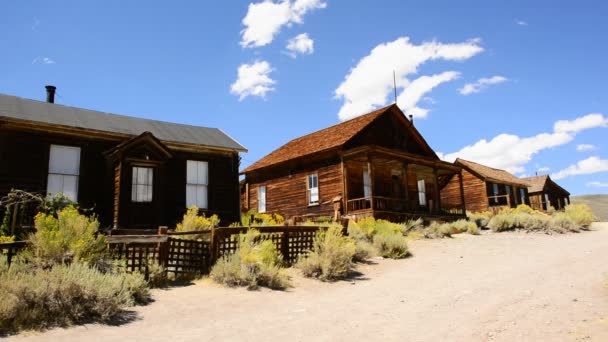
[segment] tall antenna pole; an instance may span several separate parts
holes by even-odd
[[[393,70],[393,74],[394,88],[394,103],[397,104],[397,98],[396,81],[395,70]]]

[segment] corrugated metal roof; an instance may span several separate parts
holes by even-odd
[[[150,132],[161,141],[200,145],[223,148],[246,152],[246,148],[219,129],[166,122],[114,114],[49,103],[2,94],[0,94],[0,117],[4,117],[29,121],[87,129],[137,136],[146,131]]]

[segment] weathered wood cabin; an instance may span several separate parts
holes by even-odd
[[[528,183],[504,170],[492,168],[487,166],[458,158],[454,164],[462,168],[466,209],[471,212],[488,211],[486,210],[496,211],[508,207],[513,208],[520,204],[530,204],[528,196]],[[441,190],[441,200],[448,205],[458,203],[460,199],[459,197],[460,185],[458,179],[450,178]]]
[[[570,203],[570,193],[552,180],[549,175],[542,175],[525,178],[522,179],[529,183],[528,191],[530,199],[530,204],[532,208],[542,211],[547,211],[551,207],[558,210],[562,209]]]
[[[219,129],[184,125],[106,113],[54,104],[54,86],[47,88],[47,103],[0,94],[0,196],[5,196],[12,188],[49,195],[61,192],[84,208],[93,208],[103,227],[124,228],[156,228],[160,225],[173,226],[180,220],[187,207],[197,205],[203,213],[219,215],[223,222],[230,223],[239,220],[239,187],[238,183],[239,153],[247,150]]]
[[[320,216],[356,218],[370,216],[398,221],[416,217],[444,220],[464,217],[464,202],[447,206],[441,202],[438,185],[445,179],[460,174],[460,167],[440,160],[411,122],[395,104],[375,111],[290,141],[242,171],[245,176],[241,197],[243,209],[254,209],[260,212],[278,213],[288,218],[303,219]]]

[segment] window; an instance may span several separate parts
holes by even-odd
[[[153,169],[145,167],[133,167],[132,172],[132,194],[131,198],[132,202],[152,202],[153,194]]]
[[[549,208],[551,205],[549,198],[549,195],[548,194],[544,194],[545,200],[545,210],[549,210]]]
[[[371,195],[371,181],[370,177],[369,172],[368,170],[363,170],[363,186],[364,198],[369,198]]]
[[[514,204],[516,205],[520,204],[518,202],[517,192],[518,194],[517,188],[515,187],[513,187],[513,192]]]
[[[419,202],[420,206],[426,206],[426,197],[425,180],[423,179],[418,179],[417,184],[418,190]]]
[[[565,206],[569,205],[568,198],[566,197],[564,197],[564,206]]]
[[[308,201],[309,205],[319,204],[319,195],[318,182],[318,178],[317,174],[310,174],[312,175],[308,175],[308,183],[307,181],[308,189]]]
[[[498,188],[498,184],[494,183],[493,186],[494,202],[494,203],[498,203],[498,197],[497,197],[499,192]]]
[[[47,194],[51,196],[61,193],[72,201],[77,201],[80,159],[81,148],[77,147],[55,145],[51,145],[49,157],[49,169],[47,187]]]
[[[265,213],[266,211],[266,186],[259,186],[258,189],[258,213]]]
[[[206,209],[208,208],[208,162],[202,161],[187,160],[186,190],[186,206],[190,207],[194,205],[199,208]]]
[[[520,194],[521,200],[521,204],[525,204],[526,203],[525,198],[525,190],[522,188],[520,188]]]

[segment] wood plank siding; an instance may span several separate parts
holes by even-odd
[[[488,208],[488,199],[486,191],[486,182],[465,169],[462,170],[465,206],[467,211],[475,212],[487,210]],[[460,200],[460,183],[457,175],[453,175],[447,184],[441,191],[441,198],[443,204],[450,205],[457,205]]]

